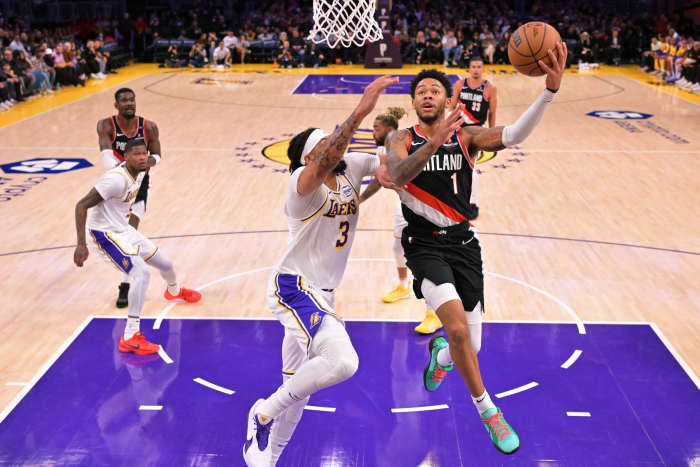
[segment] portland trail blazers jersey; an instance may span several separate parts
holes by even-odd
[[[146,120],[142,116],[137,116],[138,122],[137,127],[134,133],[128,134],[121,129],[118,122],[117,116],[112,116],[111,120],[113,128],[112,149],[115,156],[119,161],[123,162],[125,159],[124,157],[126,144],[130,139],[141,138],[144,140],[148,149],[148,141],[145,130]]]
[[[440,228],[453,226],[467,221],[472,194],[473,161],[468,157],[467,149],[459,133],[455,132],[449,140],[437,149],[420,174],[407,184],[406,189],[400,193],[403,214],[408,224],[409,230],[432,231],[439,232]],[[409,155],[415,152],[427,143],[427,139],[416,125],[407,130],[410,134],[408,151]]]
[[[489,84],[488,80],[484,80],[479,87],[473,88],[470,85],[470,78],[466,78],[460,91],[459,96],[460,101],[464,104],[465,108],[464,117],[465,122],[463,126],[483,125],[486,123],[489,109],[489,102],[485,95],[485,91]]]

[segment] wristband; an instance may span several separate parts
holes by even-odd
[[[156,161],[155,164],[156,166],[161,160],[161,156],[157,154],[150,154],[150,157],[153,157],[155,160]]]
[[[546,87],[546,90],[552,93],[553,93],[553,94],[558,92],[558,89],[554,90],[550,89],[551,88]]]

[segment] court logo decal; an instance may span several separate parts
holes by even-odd
[[[601,110],[597,111],[593,111],[586,114],[588,116],[596,117],[605,119],[618,120],[644,120],[652,117],[653,115],[639,112],[618,110],[613,111],[609,110]]]
[[[24,196],[24,194],[37,185],[42,183],[48,179],[48,177],[42,176],[34,176],[25,178],[21,180],[17,180],[12,178],[0,176],[0,202],[7,202],[18,197]]]
[[[0,165],[0,168],[6,173],[12,173],[16,174],[23,173],[31,173],[54,174],[67,172],[90,167],[94,165],[82,158],[36,158],[28,160],[9,163]]]

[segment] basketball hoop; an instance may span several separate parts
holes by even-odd
[[[380,27],[374,18],[375,10],[375,0],[313,0],[313,15],[314,25],[307,38],[315,43],[326,43],[330,48],[334,48],[339,44],[347,48],[352,45],[363,46],[366,40],[372,42],[381,40],[383,36]]]

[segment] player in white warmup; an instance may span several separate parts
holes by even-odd
[[[386,75],[377,79],[367,86],[359,104],[347,120],[338,126],[330,136],[321,130],[310,128],[292,138],[288,151],[291,175],[285,207],[290,233],[287,251],[277,265],[269,281],[267,301],[272,312],[284,327],[285,333],[282,345],[283,383],[269,398],[257,400],[248,413],[247,438],[243,447],[244,460],[248,466],[274,466],[293,433],[311,394],[350,378],[358,368],[358,358],[341,318],[334,311],[334,290],[341,281],[353,241],[359,213],[359,189],[362,178],[375,173],[380,164],[377,156],[361,153],[343,154],[352,136],[363,120],[373,109],[382,91],[399,80]]]
[[[149,165],[149,156],[144,139],[131,139],[125,144],[125,161],[105,173],[87,195],[78,202],[75,209],[77,236],[77,246],[74,253],[74,263],[81,268],[89,256],[86,240],[88,231],[92,247],[119,270],[129,275],[132,281],[129,293],[127,324],[119,343],[119,351],[140,354],[158,353],[159,346],[148,341],[140,331],[140,316],[150,279],[150,272],[147,264],[159,270],[168,285],[163,296],[168,300],[182,300],[195,303],[201,299],[201,293],[179,286],[172,262],[148,239],[128,223],[129,214]],[[92,208],[88,219],[88,211]]]
[[[395,289],[382,296],[382,301],[386,303],[394,303],[411,296],[411,292],[408,281],[408,270],[401,241],[402,232],[407,223],[403,215],[400,200],[397,200],[397,209],[394,215],[393,232],[394,238],[393,249],[399,281]],[[406,114],[405,110],[399,107],[390,107],[383,113],[376,116],[373,125],[373,136],[377,145],[377,155],[387,154],[389,150],[388,146],[393,134],[398,128],[398,121]],[[442,324],[433,310],[427,309],[423,321],[413,329],[420,334],[431,334],[442,328]],[[360,202],[364,202],[381,188],[381,184],[375,179],[369,184],[360,197]]]

